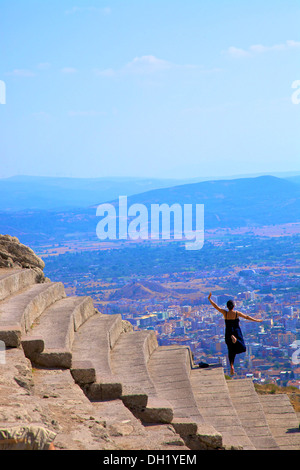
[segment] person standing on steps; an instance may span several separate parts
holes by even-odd
[[[210,292],[208,299],[212,306],[222,313],[224,317],[225,321],[225,342],[227,346],[228,350],[228,355],[230,366],[230,374],[234,376],[234,364],[235,356],[241,353],[246,352],[246,347],[244,341],[243,335],[239,323],[239,317],[252,321],[257,322],[262,322],[262,319],[256,319],[248,315],[246,315],[241,312],[234,310],[234,303],[232,300],[228,300],[227,305],[228,310],[223,309],[218,306],[211,298],[212,293]]]

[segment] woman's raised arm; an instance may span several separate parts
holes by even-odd
[[[208,299],[212,306],[216,309],[221,313],[224,315],[226,314],[226,310],[219,307],[211,298],[212,293],[210,291],[209,297],[208,295]]]

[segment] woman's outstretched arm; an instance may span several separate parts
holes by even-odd
[[[224,315],[225,313],[226,315],[226,310],[225,310],[221,308],[213,301],[212,302],[211,296],[212,294],[211,291],[208,297],[208,299],[212,306]]]
[[[238,316],[250,321],[258,322],[262,322],[264,320],[254,318],[248,315],[246,315],[241,312],[237,311]]]

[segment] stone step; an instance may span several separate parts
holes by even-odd
[[[68,369],[55,369],[33,368],[30,362],[25,356],[21,348],[11,348],[6,351],[6,363],[0,365],[0,428],[8,430],[16,426],[22,433],[28,428],[32,429],[34,425],[55,433],[54,445],[57,450],[131,450],[140,449],[177,451],[188,450],[185,446],[179,435],[167,426],[163,425],[143,426],[140,420],[136,419],[124,405],[121,400],[98,402],[91,402],[84,394],[80,387],[75,384]]]
[[[279,450],[279,447],[274,438],[268,425],[264,411],[258,396],[255,390],[252,379],[239,379],[235,380],[228,380],[227,384],[232,402],[238,414],[240,420],[245,430],[256,450]]]
[[[204,421],[203,417],[199,411],[192,389],[190,380],[191,368],[193,365],[190,348],[183,346],[171,345],[169,346],[161,346],[156,349],[152,355],[148,363],[148,368],[150,376],[155,386],[158,397],[169,402],[173,409],[173,419],[171,424],[180,435],[188,447],[193,450],[212,449],[222,448],[222,435],[212,426]]]
[[[32,325],[42,313],[42,312],[56,301],[66,297],[65,290],[62,283],[57,283],[45,282],[47,283],[35,284],[26,287],[1,301],[0,304],[0,339],[4,341],[7,347],[19,347],[22,336],[29,332]]]
[[[213,426],[216,430],[222,434],[223,440],[223,445],[225,449],[234,449],[255,450],[255,447],[249,438],[239,418],[235,408],[231,400],[222,367],[214,367],[216,368],[198,369],[192,370],[190,380],[198,408],[205,421]]]
[[[258,394],[259,399],[263,407],[268,424],[273,436],[281,450],[300,450],[300,437],[299,420],[290,401],[288,396],[286,394],[266,395],[262,395]]]
[[[120,336],[111,352],[111,366],[112,372],[115,376],[119,377],[123,387],[122,398],[123,402],[133,413],[137,417],[146,423],[170,423],[173,418],[173,411],[169,402],[158,396],[154,385],[149,374],[147,365],[150,357],[158,346],[157,339],[155,332],[151,330],[141,330],[128,332]]]
[[[80,326],[84,322],[96,312],[91,297],[84,297],[70,296],[57,301],[45,310],[39,318],[37,323],[33,327],[22,342],[24,349],[30,350],[29,344],[31,340],[36,343],[36,338],[40,338],[44,343],[44,347],[42,351],[37,351],[31,350],[31,353],[30,360],[35,364],[46,367],[71,368],[72,362],[72,354],[71,350],[75,332]]]
[[[140,385],[149,396],[156,396],[156,393],[154,385],[148,373],[147,363],[151,354],[158,346],[155,332],[145,330],[143,331],[132,331],[121,336],[116,343],[114,348],[111,352],[111,365],[113,374],[122,378],[124,384],[131,386]]]
[[[170,345],[170,346],[159,346],[152,355],[149,361],[148,366],[149,373],[158,395],[159,396],[169,401],[173,407],[174,413],[174,417],[179,418],[179,417],[193,419],[199,422],[204,421],[199,411],[193,393],[190,381],[191,362],[190,349],[186,347]]]
[[[9,268],[0,268],[0,301],[33,284],[37,283],[39,278],[39,274],[33,269]]]
[[[110,315],[95,314],[79,328],[75,335],[72,347],[72,365],[71,372],[74,379],[84,390],[88,397],[92,400],[108,400],[120,398],[122,394],[122,386],[120,380],[112,375],[110,360],[110,353],[116,342],[119,336],[123,331],[122,318],[120,314]]]
[[[106,450],[110,451],[119,450],[175,450],[180,451],[188,450],[181,441],[180,436],[164,425],[148,426],[143,426],[141,422],[133,416],[120,399],[91,402],[85,395],[80,387],[75,384],[69,370],[35,369],[33,373],[35,388],[35,407],[40,409],[40,413],[57,433],[54,443],[55,447],[60,450]],[[17,409],[18,414],[21,410]]]
[[[175,431],[175,432],[179,434],[189,449],[194,450],[219,450],[224,449],[223,444],[223,438],[221,433],[217,432],[213,426],[204,422],[199,423],[193,420],[186,418],[174,418],[171,424]]]

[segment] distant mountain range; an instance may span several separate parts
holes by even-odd
[[[175,180],[165,179],[137,178],[76,178],[54,177],[14,176],[10,178],[0,179],[0,211],[41,210],[60,210],[84,208],[116,198],[120,194],[132,195],[152,189],[170,186],[181,183]]]
[[[219,177],[215,178],[201,177],[186,179],[154,178],[132,178],[122,177],[84,178],[48,177],[24,176],[16,176],[8,178],[0,178],[0,211],[43,210],[60,210],[84,208],[115,199],[120,195],[125,195],[130,196],[152,190],[182,186],[185,185],[208,181],[218,181],[226,179]],[[284,174],[276,174],[271,176],[282,177],[288,181],[300,184],[300,173],[288,173]],[[226,180],[248,179],[264,175],[243,175],[227,177]]]
[[[300,190],[299,177],[293,177],[284,179],[273,176],[261,176],[257,177],[196,182],[168,187],[162,187],[142,192],[140,188],[144,187],[139,180],[140,189],[137,194],[137,181],[132,182],[131,190],[135,195],[125,191],[126,187],[116,180],[108,189],[114,193],[113,197],[105,200],[117,205],[119,195],[128,195],[128,206],[134,203],[144,204],[149,209],[153,203],[171,205],[175,203],[182,204],[204,204],[205,220],[205,229],[229,227],[233,228],[240,227],[282,224],[300,222],[300,211],[299,202]],[[22,191],[24,191],[24,201],[28,195],[20,181],[19,194],[15,195],[10,187],[6,186],[5,203],[0,199],[2,207],[0,214],[0,233],[18,236],[23,243],[32,243],[32,240],[58,242],[75,239],[83,240],[87,239],[97,241],[96,228],[99,219],[96,214],[95,198],[97,205],[105,201],[98,199],[99,193],[93,191],[91,186],[88,198],[89,202],[93,200],[93,205],[74,208],[67,206],[61,209],[44,210],[35,208],[12,210],[20,204]],[[4,193],[4,183],[0,179],[0,188],[1,198]],[[52,187],[53,199],[61,189]],[[87,182],[81,181],[82,189],[86,188]],[[156,182],[147,181],[150,186]],[[166,180],[161,181],[161,185],[166,184]],[[18,187],[17,180],[13,182]],[[46,185],[49,191],[51,187]],[[10,207],[10,211],[4,209]]]
[[[136,203],[143,204],[150,209],[151,204],[160,204],[165,203],[170,206],[176,203],[181,204],[204,204],[206,228],[225,227],[236,227],[252,225],[267,225],[299,222],[300,216],[300,185],[294,180],[284,179],[271,176],[261,176],[253,178],[242,178],[231,180],[220,180],[201,182],[158,189],[128,197],[128,205]]]

